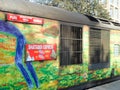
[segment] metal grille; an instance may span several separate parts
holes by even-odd
[[[76,27],[64,25],[61,25],[60,38],[60,65],[65,65],[78,64],[82,63],[82,29],[80,27]]]
[[[101,43],[101,30],[90,30],[90,63],[95,63],[93,64],[98,63],[99,63],[100,59],[100,55]]]
[[[109,48],[110,42],[110,32],[107,30],[93,29],[91,29],[90,32],[90,66],[95,68],[92,69],[97,69],[98,65],[100,67],[98,68],[103,68],[109,66],[109,59],[110,55],[109,57],[110,51],[109,53],[110,46]],[[107,66],[102,66],[105,65]],[[96,66],[97,64],[97,68]]]

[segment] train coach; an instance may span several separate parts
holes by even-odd
[[[87,88],[105,83],[115,80],[120,79],[120,23],[114,22],[107,20],[77,13],[68,11],[54,7],[31,3],[23,0],[7,0],[0,0],[0,90],[26,90],[30,89],[35,90],[54,90],[69,89],[71,90],[78,89],[78,90]]]

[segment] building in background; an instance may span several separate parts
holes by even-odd
[[[116,22],[119,22],[120,24],[120,0],[100,0],[100,4],[101,4],[104,6],[102,7],[106,7],[104,8],[108,10],[112,20]]]
[[[51,3],[52,0],[27,0],[25,1],[30,1],[30,2],[43,4],[47,4]]]

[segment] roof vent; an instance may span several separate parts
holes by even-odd
[[[108,20],[100,19],[98,19],[102,22],[100,23],[107,24],[111,24]]]
[[[85,15],[88,19],[95,22],[99,22],[96,18],[88,15]]]
[[[112,21],[113,25],[118,26],[120,26],[120,23],[114,22],[113,23]]]

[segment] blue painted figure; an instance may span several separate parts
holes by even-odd
[[[3,32],[8,33],[14,35],[17,39],[16,54],[15,59],[15,63],[18,68],[21,72],[27,83],[29,88],[32,88],[33,87],[33,83],[28,73],[23,64],[22,58],[23,54],[24,47],[26,43],[26,40],[20,31],[13,25],[8,22],[0,20],[0,31]],[[27,68],[34,80],[36,85],[36,87],[40,87],[39,86],[38,78],[34,69],[31,62],[26,62],[26,64]]]

